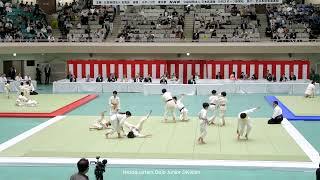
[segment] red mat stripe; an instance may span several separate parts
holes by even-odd
[[[0,113],[0,117],[12,117],[31,118],[49,118],[65,114],[87,103],[96,98],[99,95],[94,94],[90,94],[82,98],[67,105],[61,108],[50,113],[12,113],[8,112]]]

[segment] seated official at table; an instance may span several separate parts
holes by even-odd
[[[289,78],[289,80],[296,80],[297,79],[296,76],[296,74],[295,76],[293,72],[291,72]]]
[[[241,72],[240,76],[238,77],[242,80],[248,79],[246,78],[247,76],[243,73],[245,72]]]
[[[160,80],[160,84],[167,84],[168,83],[167,80],[165,76],[162,76]]]
[[[235,73],[236,72],[232,72],[232,74],[230,74],[230,80],[236,80]]]
[[[251,77],[251,80],[257,80],[257,78],[255,74],[254,73]]]
[[[103,82],[103,78],[100,73],[96,79],[96,82]]]
[[[66,77],[66,79],[70,79],[74,76],[73,75],[71,72],[70,70]]]
[[[223,79],[220,72],[218,72],[216,76],[216,79]]]
[[[150,82],[151,83],[152,82],[152,78],[150,74],[148,74],[148,76],[144,78],[144,82]]]
[[[273,73],[272,77],[272,81],[274,82],[278,81],[276,79],[276,77]]]
[[[283,119],[282,110],[278,105],[278,101],[274,101],[273,104],[274,109],[273,112],[272,118],[268,121],[268,124],[281,124],[281,123]]]
[[[128,76],[124,74],[121,82],[128,82],[129,81],[127,77]]]
[[[196,84],[195,76],[193,76],[188,80],[188,84]]]
[[[142,76],[141,78],[140,75],[138,73],[135,75],[134,82],[142,82],[143,80]]]
[[[87,74],[85,81],[87,82],[91,82],[90,74]]]
[[[267,73],[266,80],[268,81],[272,81],[273,79],[273,77],[271,73]],[[269,71],[268,70],[268,72],[269,72]]]
[[[117,80],[117,78],[114,73],[111,73],[108,79],[108,82],[116,82]]]
[[[280,82],[284,82],[288,80],[286,76],[285,75],[284,73],[280,78]]]
[[[68,77],[71,77],[69,78],[70,82],[76,82],[77,81],[75,76],[71,74],[72,75],[68,75]]]

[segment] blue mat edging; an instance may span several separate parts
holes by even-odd
[[[283,116],[289,120],[294,121],[300,120],[307,121],[320,121],[320,116],[297,116],[291,111],[279,100],[274,96],[265,96],[266,101],[271,105],[272,105],[273,101],[278,101],[278,104],[282,110],[283,114]]]

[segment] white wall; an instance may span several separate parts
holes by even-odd
[[[316,4],[320,4],[320,0],[305,0],[305,4],[311,4],[309,3]]]

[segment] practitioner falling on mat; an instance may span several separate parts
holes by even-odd
[[[274,101],[273,104],[274,109],[272,117],[268,122],[268,124],[281,124],[281,123],[283,119],[282,110],[278,105],[278,101]]]
[[[126,121],[124,123],[124,127],[126,127],[129,131],[130,132],[126,133],[128,138],[142,138],[149,137],[152,135],[150,134],[141,134],[142,129],[145,122],[149,117],[152,112],[152,110],[150,110],[150,111],[145,117],[141,118],[138,124],[137,125],[133,125]]]
[[[9,99],[10,98],[10,94],[11,88],[10,81],[7,81],[5,84],[4,88],[5,96]]]
[[[126,111],[126,113],[123,113],[119,112],[110,116],[110,125],[108,130],[106,134],[105,135],[107,139],[108,137],[108,136],[113,134],[113,133],[117,132],[118,136],[118,138],[121,138],[121,131],[123,131],[123,125],[126,120],[130,117],[131,117],[131,113],[130,111]]]
[[[188,118],[188,110],[184,105],[182,102],[182,100],[184,96],[183,94],[178,100],[176,96],[173,97],[173,99],[176,104],[176,106],[180,113],[180,117],[179,117],[181,121],[186,121],[190,120]]]
[[[91,127],[88,128],[91,130],[98,130],[107,129],[110,124],[110,122],[109,121],[105,119],[105,115],[104,114],[108,111],[103,111],[102,113],[101,111],[101,116],[97,119],[95,121],[91,126]]]
[[[170,92],[166,92],[168,91],[166,89],[162,89],[162,93],[163,93],[162,97],[164,102],[165,102],[165,105],[164,110],[165,108],[164,117],[164,122],[166,123],[168,119],[168,113],[171,113],[173,118],[173,122],[176,122],[176,116],[175,111],[176,105]]]
[[[217,94],[216,90],[212,90],[211,94],[212,92],[212,94],[209,98],[209,106],[208,110],[210,110],[213,114],[213,115],[209,120],[209,125],[211,124],[215,124],[215,119],[217,111],[217,109],[219,101],[219,96]]]
[[[207,134],[207,128],[208,122],[207,113],[209,106],[209,104],[207,103],[203,103],[202,107],[203,107],[199,113],[198,117],[200,121],[200,137],[198,139],[198,143],[201,144],[205,144],[204,139]]]
[[[21,92],[21,93],[16,100],[16,101],[15,105],[18,106],[34,107],[38,104],[35,100],[28,99],[28,98],[24,96],[24,92]]]
[[[117,91],[113,91],[113,95],[109,98],[109,104],[108,102],[110,109],[110,116],[117,113],[120,109],[120,99],[117,95]]]
[[[224,126],[225,124],[225,114],[227,107],[227,101],[226,94],[227,96],[226,92],[221,92],[221,96],[218,98],[219,106],[219,114],[222,122],[221,126]]]
[[[244,111],[240,112],[238,115],[238,120],[237,133],[237,137],[239,141],[241,136],[242,137],[244,136],[247,141],[250,132],[252,128],[252,124],[251,120],[249,116],[250,112],[251,113],[256,111],[261,108],[260,107],[254,108]],[[246,129],[246,133],[244,135],[244,133]]]
[[[312,81],[307,87],[306,91],[305,92],[305,97],[308,98],[314,98],[314,97],[316,93],[315,81]]]

